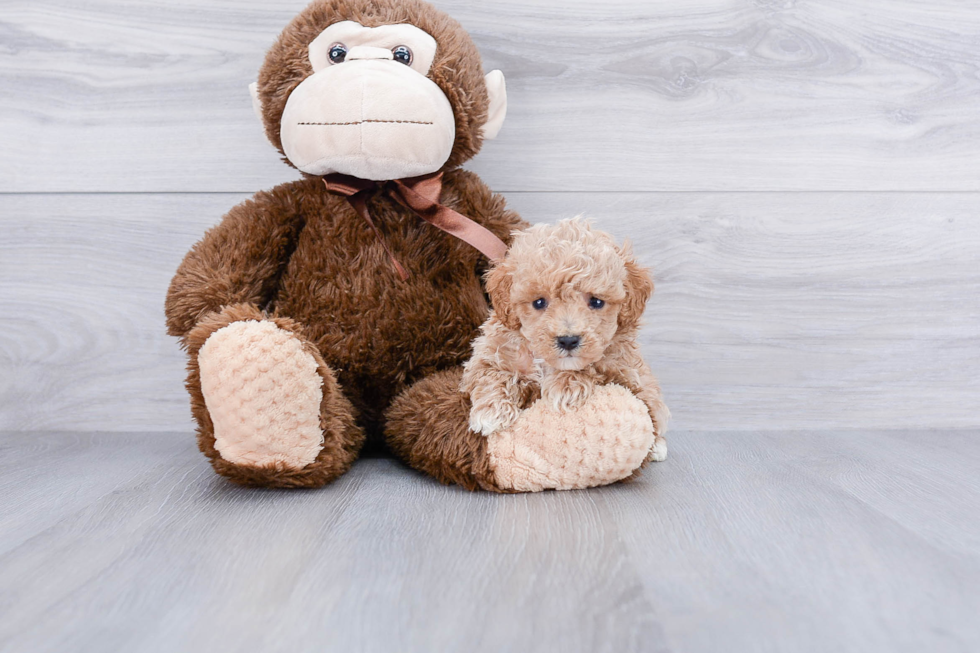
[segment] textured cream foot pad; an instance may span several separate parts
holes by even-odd
[[[210,336],[201,349],[198,357],[203,395],[214,426],[215,446],[223,459],[236,464],[252,466],[274,465],[287,469],[300,469],[313,462],[322,448],[323,436],[320,426],[320,406],[322,399],[322,380],[317,371],[317,363],[311,354],[303,350],[302,343],[290,333],[267,321],[240,321],[222,328]]]
[[[627,478],[644,461],[654,442],[653,423],[644,404],[625,388],[615,384],[594,389],[593,395],[583,406],[562,414],[539,400],[528,408],[511,428],[488,436],[488,452],[498,485],[505,489],[520,491],[538,491],[548,489],[569,490],[605,485]]]

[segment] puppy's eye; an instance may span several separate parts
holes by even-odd
[[[404,45],[400,45],[392,49],[392,52],[394,60],[407,65],[411,65],[413,58],[413,54],[410,48]]]
[[[597,310],[603,308],[605,304],[605,301],[601,299],[595,297],[591,297],[589,301],[589,308]]]
[[[328,59],[334,64],[338,64],[345,61],[348,50],[344,44],[340,43],[334,43],[330,48],[328,52]]]
[[[547,306],[547,300],[543,298],[538,298],[532,302],[533,308],[537,310],[544,310]]]

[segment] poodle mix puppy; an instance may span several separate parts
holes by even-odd
[[[594,229],[585,221],[575,217],[552,225],[538,225],[516,234],[508,255],[487,274],[487,287],[494,309],[474,344],[474,354],[465,366],[460,389],[471,398],[470,429],[487,437],[512,426],[526,408],[540,398],[559,412],[584,406],[598,386],[614,384],[624,387],[644,403],[654,424],[655,436],[648,460],[665,460],[667,452],[665,436],[669,412],[662,399],[658,382],[644,361],[636,338],[641,316],[654,287],[649,272],[638,265],[627,244],[619,249],[610,235]]]

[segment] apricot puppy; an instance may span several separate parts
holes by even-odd
[[[641,316],[654,287],[649,272],[638,265],[628,246],[617,247],[611,235],[591,228],[588,222],[575,217],[550,225],[537,225],[516,234],[508,255],[487,274],[487,287],[494,309],[474,344],[474,354],[465,366],[460,388],[471,399],[470,429],[487,436],[511,426],[526,407],[540,398],[562,411],[575,409],[589,399],[596,385],[619,384],[635,394],[646,406],[653,421],[656,435],[649,459],[665,460],[667,449],[664,437],[669,416],[657,381],[642,357],[636,338]]]

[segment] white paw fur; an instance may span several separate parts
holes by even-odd
[[[507,404],[494,407],[471,408],[469,422],[470,428],[473,432],[487,436],[510,426],[519,418],[520,411],[517,407]]]
[[[657,436],[651,449],[650,455],[650,459],[655,462],[662,462],[666,460],[668,451],[666,438],[659,436]]]

